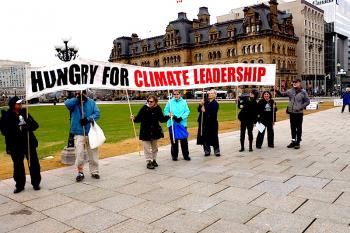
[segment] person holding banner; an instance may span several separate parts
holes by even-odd
[[[89,159],[89,165],[90,171],[92,178],[96,179],[100,179],[99,171],[98,152],[98,148],[91,149],[87,140],[87,136],[89,132],[90,128],[90,124],[93,124],[96,120],[100,118],[100,111],[96,104],[92,99],[88,98],[85,90],[76,92],[76,97],[68,99],[64,102],[65,106],[67,107],[71,114],[71,124],[70,131],[74,136],[75,142],[76,164],[78,172],[76,179],[77,182],[81,182],[84,178],[83,167],[84,169],[84,151],[86,147],[87,152]]]
[[[164,134],[162,128],[159,124],[159,122],[166,122],[170,118],[169,116],[165,117],[160,106],[158,104],[158,98],[154,95],[150,95],[147,99],[147,104],[143,106],[135,117],[131,114],[131,119],[136,123],[141,123],[139,139],[143,141],[144,147],[144,151],[147,163],[147,169],[153,169],[158,166],[156,160],[158,149],[157,140],[164,137]]]
[[[28,163],[32,186],[34,190],[40,190],[41,175],[40,172],[40,165],[36,149],[38,145],[38,142],[33,132],[39,127],[38,123],[34,120],[32,116],[28,114],[26,110],[22,108],[22,100],[16,96],[9,99],[9,107],[8,111],[2,111],[1,124],[1,133],[5,136],[6,152],[11,156],[13,163],[13,177],[16,183],[14,193],[18,193],[24,190],[26,180],[25,169],[23,161],[26,156]]]
[[[220,157],[220,152],[218,134],[218,123],[217,116],[219,108],[219,104],[216,100],[216,91],[212,88],[208,93],[208,100],[202,99],[198,107],[198,112],[200,113],[198,117],[198,125],[199,123],[197,138],[197,145],[203,145],[204,155],[206,156],[210,156],[211,150],[210,146],[213,146],[215,155]]]
[[[240,132],[240,138],[241,148],[238,152],[242,152],[246,149],[244,147],[245,138],[245,134],[246,130],[248,131],[249,147],[249,152],[253,151],[252,143],[253,145],[253,127],[257,120],[257,105],[258,91],[254,90],[253,89],[250,93],[248,98],[246,97],[244,98],[240,97],[238,108],[242,110],[238,113],[238,119],[239,119],[241,123]]]
[[[268,91],[264,91],[262,94],[262,98],[259,100],[258,105],[258,115],[257,122],[258,122],[262,123],[265,127],[265,129],[261,132],[259,131],[257,136],[256,143],[256,148],[260,150],[263,143],[265,132],[267,129],[267,135],[268,147],[273,148],[274,148],[274,131],[273,127],[274,123],[276,120],[276,115],[277,109],[276,104],[272,97],[271,93]]]
[[[167,122],[167,126],[169,129],[170,138],[171,142],[171,153],[173,162],[178,160],[178,154],[179,150],[178,145],[178,141],[180,141],[183,158],[188,161],[192,159],[189,156],[188,143],[187,139],[188,135],[179,139],[176,138],[177,132],[176,134],[176,129],[183,129],[187,131],[187,119],[190,113],[190,111],[186,101],[182,98],[179,90],[173,90],[173,97],[167,103],[164,109],[164,115],[171,117]]]
[[[300,149],[300,143],[302,140],[301,135],[302,137],[303,110],[310,104],[310,100],[306,91],[302,88],[301,84],[301,80],[298,78],[292,81],[293,87],[285,92],[283,93],[279,91],[277,87],[275,87],[275,91],[278,95],[283,96],[289,96],[289,101],[288,106],[286,112],[290,117],[290,125],[292,140],[290,144],[286,147],[289,148]]]

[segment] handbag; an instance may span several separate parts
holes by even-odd
[[[186,128],[182,125],[179,123],[175,122],[173,123],[174,129],[174,136],[175,140],[179,140],[186,139],[188,138],[189,134]],[[172,133],[172,126],[170,126],[169,128],[171,135]]]
[[[90,149],[94,149],[99,147],[105,142],[106,138],[103,131],[98,124],[94,121],[90,124],[90,130],[88,134],[88,138]]]

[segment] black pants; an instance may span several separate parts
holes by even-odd
[[[290,113],[290,123],[291,133],[292,139],[298,143],[301,141],[302,141],[302,130],[303,114],[301,113]]]
[[[257,137],[256,141],[256,145],[257,147],[261,147],[263,143],[265,133],[267,130],[267,134],[268,146],[274,146],[274,131],[272,122],[270,123],[271,122],[267,123],[266,122],[265,127],[266,127],[262,133],[260,132],[259,131]]]
[[[247,128],[248,134],[248,138],[250,143],[250,147],[251,146],[253,139],[253,125],[255,125],[251,122],[247,122],[241,121],[240,133],[240,137],[241,147],[244,148],[245,134]]]
[[[13,177],[16,183],[16,188],[21,189],[23,189],[25,185],[26,181],[25,169],[24,164],[24,159],[25,155],[28,161],[28,156],[24,153],[20,153],[16,152],[12,154],[11,153],[11,157],[13,162]],[[31,184],[34,186],[39,186],[41,179],[40,170],[40,166],[36,150],[32,150],[30,154],[30,162],[29,160],[30,168]]]
[[[169,135],[170,133],[171,147],[171,154],[173,159],[177,159],[178,157],[179,150],[178,143],[180,140],[181,147],[183,158],[187,158],[189,157],[188,142],[187,138],[185,139],[179,140],[175,140],[175,142],[174,144],[172,132],[170,130]]]
[[[209,142],[208,141],[204,141],[203,145],[203,149],[205,154],[210,154],[211,152],[211,146]],[[216,141],[218,142],[212,145],[214,150],[214,154],[216,155],[220,154],[220,150],[218,140]]]
[[[345,104],[345,105],[342,106],[342,108],[341,112],[344,112],[345,108],[346,105],[348,106],[349,111],[350,113],[350,105],[349,105]]]

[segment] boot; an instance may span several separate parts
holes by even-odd
[[[241,145],[241,150],[240,148],[239,152],[243,152],[245,150],[244,147],[244,140],[242,140],[240,141]]]
[[[249,152],[252,152],[253,150],[253,146],[252,148],[253,141],[251,140],[249,140]]]

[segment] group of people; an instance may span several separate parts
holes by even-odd
[[[147,169],[154,169],[158,167],[157,156],[158,148],[157,141],[165,136],[160,123],[166,122],[170,137],[171,147],[171,156],[173,161],[178,161],[179,145],[180,141],[183,159],[187,161],[191,160],[189,153],[187,136],[179,137],[177,130],[187,131],[187,122],[190,112],[187,102],[182,97],[180,91],[175,90],[172,97],[167,103],[163,112],[159,105],[157,96],[151,94],[147,99],[147,103],[141,108],[136,116],[131,115],[131,120],[141,124],[139,138],[143,142]],[[34,190],[40,190],[40,166],[36,150],[38,142],[33,132],[40,126],[22,107],[22,101],[17,97],[10,98],[8,111],[3,110],[0,123],[1,133],[5,136],[6,152],[11,155],[14,167],[13,177],[16,183],[15,194],[24,190],[25,180],[24,158],[27,159],[32,183]],[[77,91],[75,97],[66,100],[64,104],[70,112],[70,133],[74,135],[77,173],[76,181],[80,182],[85,179],[84,170],[84,152],[86,149],[89,159],[89,165],[91,177],[100,180],[99,169],[98,148],[90,148],[87,136],[91,127],[100,117],[100,110],[94,101],[87,96],[86,91]],[[249,151],[253,151],[253,126],[258,122],[266,127],[259,132],[256,141],[256,148],[261,149],[265,132],[267,131],[268,147],[274,148],[274,133],[273,126],[276,119],[277,106],[270,92],[266,91],[262,93],[262,98],[258,101],[259,92],[252,90],[248,98],[242,99],[239,103],[240,112],[238,116],[241,123],[241,132],[240,136],[241,147],[240,152],[244,151],[245,132],[248,131]],[[198,106],[198,127],[197,144],[202,145],[205,156],[210,156],[212,146],[215,157],[221,156],[220,151],[218,133],[219,128],[218,119],[219,104],[216,100],[216,91],[212,88],[208,93],[208,98],[201,100]],[[293,80],[293,87],[283,94],[276,87],[275,92],[280,95],[289,97],[287,112],[290,116],[290,122],[292,141],[287,147],[299,149],[302,132],[303,110],[310,102],[306,92],[301,86],[301,79]]]

